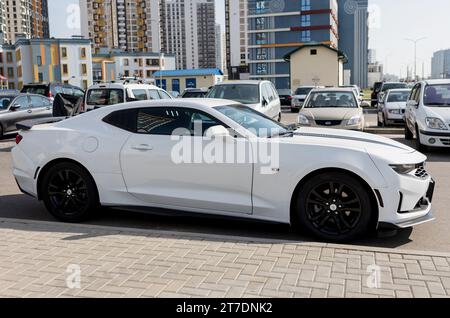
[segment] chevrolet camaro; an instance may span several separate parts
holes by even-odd
[[[109,106],[66,119],[54,119],[48,122],[23,122],[13,150],[13,172],[21,191],[43,201],[49,212],[57,219],[67,222],[78,222],[86,219],[101,206],[146,212],[156,208],[169,212],[175,211],[243,218],[289,224],[311,233],[320,239],[330,241],[349,241],[382,227],[406,228],[433,220],[431,202],[435,183],[425,169],[426,157],[412,148],[386,138],[354,131],[306,127],[296,129],[283,125],[248,107],[232,101],[211,99],[195,100],[173,100],[143,101]],[[239,149],[235,155],[219,149]]]

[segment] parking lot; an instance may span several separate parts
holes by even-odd
[[[130,228],[157,230],[163,230],[171,232],[186,232],[204,234],[217,234],[268,239],[281,239],[296,242],[311,241],[311,238],[290,232],[288,227],[280,225],[255,223],[238,220],[208,219],[189,216],[173,217],[165,215],[145,215],[121,211],[103,210],[88,224]],[[450,186],[450,152],[445,150],[437,150],[428,154],[429,161],[427,168],[437,182],[437,187],[434,198],[434,209],[436,221],[412,229],[408,229],[397,232],[381,232],[375,237],[368,238],[353,244],[358,245],[425,251],[450,252],[450,231],[450,216],[448,212],[448,206],[450,206],[450,198],[448,190]],[[0,218],[6,218],[45,221],[53,221],[42,204],[20,193],[11,173],[11,160],[10,151],[14,145],[13,136],[8,136],[0,141]],[[292,123],[296,121],[296,114],[285,111],[283,115],[283,122]],[[401,134],[402,130],[398,128],[398,134],[386,136],[404,143],[406,142]],[[372,114],[367,114],[366,119],[370,125],[376,125],[376,117]]]

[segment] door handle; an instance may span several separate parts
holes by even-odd
[[[142,145],[134,146],[132,148],[133,150],[144,151],[149,151],[153,150],[153,147],[149,145],[145,144],[140,144]]]
[[[32,113],[32,110],[29,110],[26,112],[31,113]]]

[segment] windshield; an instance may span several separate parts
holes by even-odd
[[[299,88],[295,91],[295,95],[307,95],[311,92],[313,88],[312,87],[306,88],[301,88],[303,87]]]
[[[259,85],[251,84],[237,84],[235,85],[220,85],[214,86],[208,95],[208,98],[228,99],[244,104],[257,104],[260,102]]]
[[[22,90],[21,92],[24,93],[42,95],[46,95],[46,90],[47,92],[46,86],[25,86]]]
[[[401,102],[405,102],[408,100],[410,93],[410,91],[406,91],[404,92],[393,92],[389,93],[388,100],[387,102],[390,103]]]
[[[292,92],[290,90],[286,89],[280,89],[279,91],[278,89],[278,94],[281,96],[288,96],[292,95]]]
[[[427,106],[450,106],[450,84],[444,84],[440,85],[430,85],[426,87],[424,97],[424,104]]]
[[[183,98],[204,98],[207,94],[207,92],[195,91],[188,91],[183,94]]]
[[[357,108],[358,105],[352,92],[312,92],[309,99],[304,108]]]
[[[0,108],[1,110],[5,110],[7,109],[14,98],[13,96],[0,96]]]
[[[384,84],[382,90],[384,92],[388,90],[394,89],[407,88],[407,84],[403,83],[390,83],[388,84]]]
[[[254,110],[246,106],[242,105],[232,105],[228,106],[224,106],[216,107],[215,109],[246,129],[254,133],[259,137],[273,137],[283,135],[290,132],[287,127],[267,117],[261,113]]]
[[[87,105],[93,105],[102,106],[118,104],[124,102],[124,94],[123,90],[119,89],[93,89],[89,90],[87,98]]]

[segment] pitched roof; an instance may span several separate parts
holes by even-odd
[[[152,75],[156,78],[160,76],[172,77],[177,76],[197,76],[218,75],[223,75],[223,72],[219,69],[215,68],[211,69],[203,69],[181,70],[169,70],[157,71]]]
[[[324,47],[333,51],[337,53],[339,58],[343,59],[345,64],[346,63],[348,62],[348,58],[346,54],[344,52],[322,43],[309,43],[298,47],[294,50],[284,56],[284,60],[286,61],[290,61],[290,57],[297,52],[305,48],[320,47]]]

